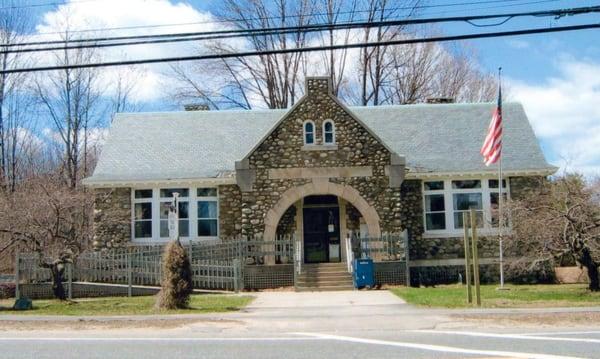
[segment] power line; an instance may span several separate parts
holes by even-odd
[[[240,19],[225,19],[205,21],[180,23],[145,25],[103,28],[74,30],[70,31],[71,33],[96,32],[118,30],[145,29],[150,28],[171,27],[210,24],[228,23],[245,21],[268,20],[281,19],[281,16],[271,16],[267,17],[260,17]],[[386,12],[391,12],[401,10],[423,9],[430,8],[453,7],[457,7],[469,5],[474,5],[500,3],[510,3],[512,4],[499,6],[474,8],[468,10],[481,10],[534,4],[555,2],[563,0],[542,0],[519,3],[512,3],[519,1],[526,1],[524,0],[485,0],[487,1],[467,2],[463,2],[447,4],[427,5],[418,5],[415,7],[394,7],[383,9]],[[312,13],[300,15],[295,15],[291,14],[286,16],[286,18],[296,18],[302,16],[313,17],[329,15],[326,11],[320,13]],[[335,14],[352,15],[356,13],[367,13],[373,10],[365,9],[360,10],[342,11]],[[35,35],[50,35],[65,34],[61,31],[47,32],[38,33]],[[452,11],[454,12],[461,11],[465,11],[466,9]],[[92,2],[97,0],[88,0]]]
[[[27,8],[44,7],[51,7],[55,6],[66,5],[70,3],[77,3],[96,2],[103,1],[101,0],[82,0],[74,1],[76,0],[72,0],[69,2],[66,1],[61,3],[57,2],[47,3],[32,4],[24,5],[14,5],[2,7],[0,7],[0,10],[19,9]]]
[[[99,48],[148,44],[169,43],[254,36],[262,36],[295,33],[304,33],[329,30],[338,30],[371,27],[394,26],[412,25],[430,23],[457,22],[466,22],[475,26],[484,26],[475,24],[474,21],[500,18],[505,19],[499,23],[485,26],[497,26],[505,23],[511,19],[518,17],[531,16],[537,17],[548,16],[560,17],[584,14],[592,12],[600,12],[600,6],[565,9],[560,9],[528,12],[450,17],[415,19],[408,19],[377,21],[370,21],[328,24],[319,24],[261,29],[227,30],[204,32],[178,33],[113,37],[82,39],[75,39],[71,41],[58,40],[54,41],[29,43],[7,44],[3,47],[28,46],[32,44],[64,44],[66,46],[17,49],[0,51],[0,54],[78,49],[91,48]],[[100,42],[129,40],[133,39],[153,39],[135,41],[99,43]],[[83,43],[94,42],[89,44],[67,46],[67,42]]]
[[[591,24],[587,24],[546,28],[541,28],[496,32],[469,34],[435,37],[368,42],[348,44],[272,50],[254,51],[176,57],[144,59],[69,65],[47,66],[28,68],[12,69],[0,71],[0,74],[47,71],[73,69],[92,68],[122,66],[145,64],[173,62],[198,61],[205,60],[248,57],[295,53],[301,53],[323,51],[332,51],[336,50],[410,44],[421,43],[443,42],[487,38],[512,36],[573,31],[588,29],[595,29],[600,28],[600,23],[595,23]]]

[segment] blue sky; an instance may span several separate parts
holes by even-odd
[[[564,169],[581,171],[592,176],[600,173],[600,29],[582,31],[478,40],[470,41],[467,45],[475,51],[479,65],[486,71],[495,72],[498,67],[502,66],[509,99],[523,103],[548,160]],[[187,22],[210,18],[211,13],[218,4],[218,0],[192,0],[183,2],[175,0],[113,0],[93,1],[70,0],[67,5],[76,16],[75,26],[84,28],[158,24]],[[453,6],[445,7],[440,5],[475,2],[467,0],[429,1],[424,2],[435,7],[423,9],[418,16],[423,17],[458,16],[465,14],[488,14],[600,5],[600,0],[561,0],[553,1],[531,0],[507,0],[500,2],[483,1],[475,5]],[[439,26],[439,31],[448,34],[516,29],[528,27],[545,27],[600,22],[600,13],[557,19],[550,17],[513,19],[501,27],[479,28],[466,24],[445,24]],[[174,106],[166,96],[150,90],[165,86],[161,79],[161,72],[149,68],[139,96],[141,101],[145,103],[144,109],[161,110],[173,110]],[[46,32],[56,30],[56,7],[43,7],[31,9],[36,16],[37,32]],[[171,48],[163,46],[152,48],[153,55],[171,54],[175,51],[186,53],[185,47]],[[126,55],[130,58],[148,58],[148,49],[130,49]],[[177,31],[193,31],[197,28],[177,28]],[[41,0],[27,3],[47,3],[53,1]],[[170,28],[156,31],[174,31]]]

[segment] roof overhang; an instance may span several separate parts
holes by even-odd
[[[499,175],[497,171],[475,171],[453,172],[417,172],[409,171],[406,175],[406,179],[424,179],[447,178],[465,178],[470,177],[495,178]],[[507,177],[528,176],[549,176],[555,174],[559,167],[547,167],[549,168],[535,169],[513,170],[503,170],[503,176]]]
[[[199,186],[212,186],[221,185],[236,184],[235,177],[231,176],[229,177],[195,178],[183,179],[178,178],[170,179],[150,179],[138,180],[134,179],[126,180],[108,180],[94,179],[93,177],[87,178],[82,181],[83,185],[90,188],[107,188],[130,187],[136,188],[143,187],[170,186],[176,185]]]

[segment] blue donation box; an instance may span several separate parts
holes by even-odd
[[[374,287],[375,283],[374,276],[374,265],[372,259],[355,259],[354,262],[354,278],[353,276],[354,286],[357,288],[369,287],[370,288]]]

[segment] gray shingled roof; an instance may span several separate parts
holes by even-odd
[[[235,161],[242,159],[277,121],[286,114],[288,110],[253,110],[249,111],[208,111],[117,114],[93,175],[85,181],[91,184],[95,182],[186,179],[217,177],[233,171]],[[414,172],[456,172],[495,171],[494,167],[488,168],[483,165],[479,150],[489,123],[494,104],[449,104],[364,107],[350,107],[351,111],[367,125],[397,153],[406,157],[408,167]],[[508,171],[552,170],[542,153],[537,140],[521,105],[517,103],[505,103],[504,108],[503,168]]]

